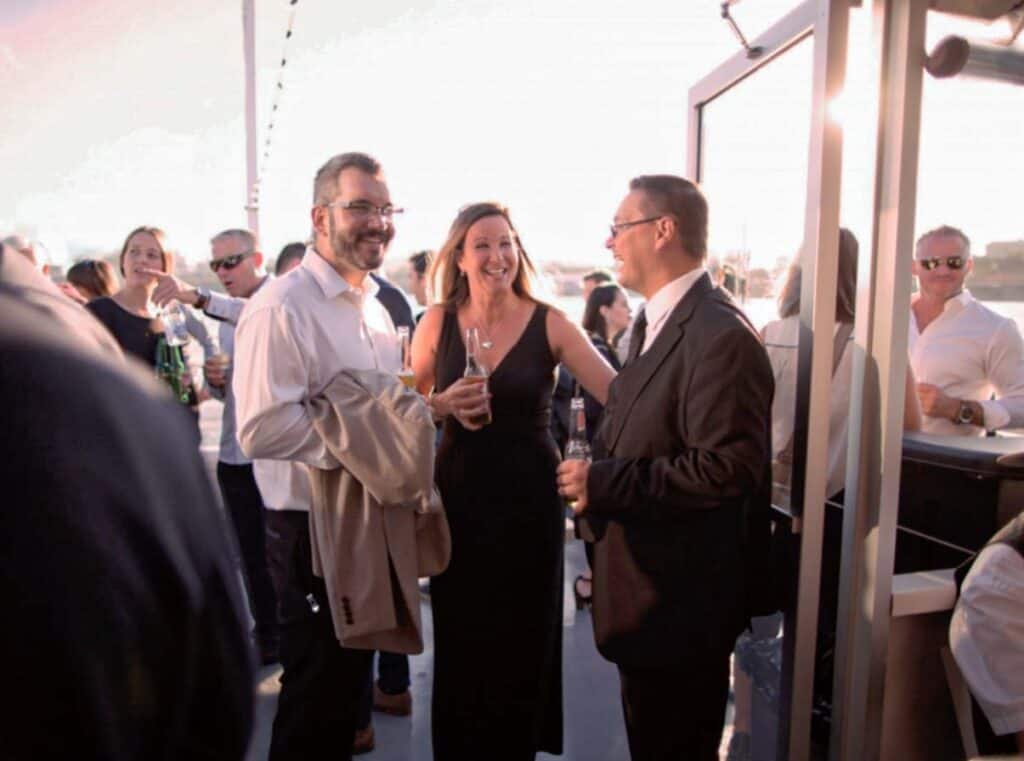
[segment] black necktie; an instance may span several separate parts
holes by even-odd
[[[633,362],[639,355],[645,342],[647,322],[645,310],[641,310],[637,316],[630,337],[629,349],[627,356],[627,364]]]

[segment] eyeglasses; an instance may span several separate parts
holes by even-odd
[[[247,251],[241,253],[224,257],[223,258],[210,261],[209,265],[212,271],[216,273],[221,269],[231,270],[237,266],[246,258],[254,254],[254,251]]]
[[[362,219],[368,218],[372,216],[377,216],[381,217],[387,221],[391,221],[395,215],[402,214],[405,209],[395,207],[389,204],[382,206],[377,206],[367,201],[358,200],[349,202],[336,201],[328,204],[323,205],[327,207],[337,207],[349,211],[354,217]]]
[[[945,258],[931,258],[919,259],[918,262],[925,270],[930,271],[934,270],[943,263],[951,270],[959,270],[963,268],[966,262],[966,258],[962,256],[953,256]]]
[[[648,223],[661,219],[664,215],[660,215],[638,220],[611,224],[609,228],[611,237],[614,240],[621,231],[637,225]]]

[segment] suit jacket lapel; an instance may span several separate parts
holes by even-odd
[[[673,310],[653,343],[647,351],[623,368],[613,382],[615,402],[612,416],[607,427],[606,447],[609,453],[613,450],[630,416],[633,405],[685,333],[685,325],[702,299],[715,289],[706,272],[694,284]]]

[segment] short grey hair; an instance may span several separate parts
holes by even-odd
[[[225,240],[232,239],[240,241],[246,248],[252,251],[258,250],[259,246],[257,237],[251,230],[240,228],[231,228],[220,232],[211,238],[210,243],[214,244],[220,241]]]
[[[672,175],[644,175],[633,178],[629,185],[630,190],[644,193],[648,202],[645,206],[651,213],[671,216],[675,219],[680,241],[686,252],[698,259],[704,259],[707,252],[708,222],[708,204],[698,186],[684,178]]]
[[[922,246],[932,239],[943,237],[951,237],[959,239],[961,243],[963,256],[970,257],[970,241],[964,232],[957,228],[947,225],[943,225],[926,232],[919,237],[915,245],[915,258]]]
[[[376,159],[366,153],[356,152],[349,152],[334,156],[325,163],[317,172],[314,183],[314,204],[319,205],[331,203],[336,199],[338,178],[342,171],[348,168],[356,168],[374,177],[381,173],[381,165]]]

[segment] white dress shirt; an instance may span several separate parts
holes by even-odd
[[[1004,544],[993,544],[982,550],[965,580],[950,624],[950,646],[960,670],[996,734],[1002,735],[1024,731],[1024,558],[1013,548]]]
[[[309,511],[312,498],[312,489],[308,467],[300,463],[281,460],[257,459],[253,461],[253,473],[266,510],[286,510]]]
[[[298,463],[281,460],[258,459],[252,462],[254,476],[265,508],[272,510],[295,510],[308,511],[312,496],[307,467]],[[210,387],[211,395],[224,400],[219,460],[231,464],[245,464],[251,462],[242,451],[237,439],[234,394],[231,388],[233,365],[229,365],[226,388]],[[217,292],[210,292],[209,301],[203,311],[207,314],[220,320],[219,331],[220,350],[234,359],[235,329],[248,299],[228,296]],[[270,276],[265,276],[256,289],[262,288],[270,280]]]
[[[648,350],[660,332],[668,316],[697,281],[706,271],[702,266],[697,268],[664,285],[653,295],[644,308],[647,321],[644,343],[640,355]]]
[[[314,467],[329,469],[339,466],[313,428],[305,403],[323,391],[335,375],[344,368],[371,369],[397,373],[400,368],[400,347],[394,326],[385,308],[374,297],[379,286],[368,276],[359,290],[345,281],[314,249],[309,249],[298,268],[279,279],[270,282],[253,297],[243,313],[236,332],[236,359],[233,383],[240,445],[248,457],[301,462]]]
[[[208,389],[212,397],[222,400],[224,404],[221,419],[221,433],[218,460],[236,466],[250,463],[238,443],[236,434],[235,405],[234,393],[231,388],[231,380],[233,368],[228,366],[226,385],[222,389],[208,384]],[[234,354],[235,327],[248,300],[243,298],[230,296],[216,292],[210,292],[209,301],[203,311],[207,314],[220,320],[218,327],[218,339],[220,351],[232,358]],[[261,284],[267,281],[265,277]],[[207,360],[212,355],[207,354]]]
[[[763,329],[764,341],[775,379],[775,393],[772,405],[772,455],[776,458],[792,438],[794,426],[800,319],[795,315],[769,323]],[[844,347],[842,356],[834,374],[829,405],[828,476],[826,496],[831,497],[845,487],[850,392],[851,388],[853,352],[845,350],[854,342],[851,334]],[[837,332],[841,326],[837,323],[835,328]]]
[[[943,312],[920,332],[913,311],[910,316],[909,335],[910,360],[917,382],[933,384],[951,397],[979,402],[984,410],[984,426],[957,424],[948,419],[923,415],[922,428],[923,432],[947,435],[982,435],[985,430],[1024,426],[1024,343],[1015,322],[988,309],[965,290],[945,303]],[[995,393],[997,400],[989,399]]]

